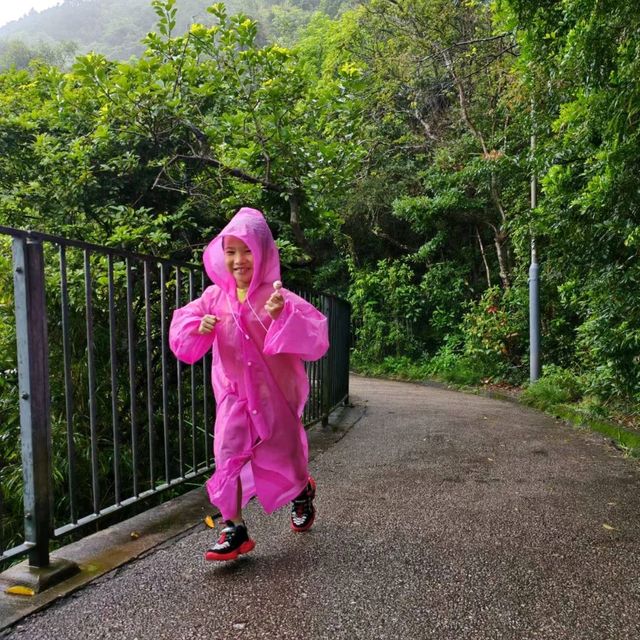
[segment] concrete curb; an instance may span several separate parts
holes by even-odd
[[[81,569],[74,576],[32,596],[6,595],[5,589],[15,583],[16,577],[29,572],[27,561],[21,563],[0,574],[0,630],[8,627],[25,617],[76,591],[97,578],[141,556],[161,543],[187,532],[202,522],[204,516],[213,510],[203,489],[197,489],[143,513],[54,551],[51,555],[51,561],[62,560],[74,563]]]

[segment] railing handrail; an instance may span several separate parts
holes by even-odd
[[[171,266],[195,269],[201,269],[203,265],[172,258],[168,258],[152,254],[139,253],[117,247],[112,247],[68,238],[30,229],[20,229],[0,225],[0,235],[6,235],[56,243],[71,247],[83,249],[89,249],[96,252],[117,257],[129,258],[165,264]],[[310,289],[306,291],[311,295],[322,295],[336,300],[346,304],[350,304],[347,300],[335,294]]]
[[[8,235],[15,237],[29,239],[39,241],[46,241],[69,247],[73,247],[81,249],[88,249],[95,252],[116,257],[128,258],[147,261],[152,261],[165,264],[169,266],[173,266],[197,269],[202,267],[196,264],[169,258],[161,257],[156,255],[139,253],[116,247],[111,247],[78,240],[70,239],[34,230],[25,230],[2,226],[0,224],[0,235]]]

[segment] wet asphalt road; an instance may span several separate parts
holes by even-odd
[[[573,429],[550,418],[511,403],[412,384],[353,377],[351,385],[353,407],[344,418],[353,425],[339,442],[316,450],[310,467],[318,483],[318,522],[308,534],[290,533],[286,509],[267,517],[254,502],[246,513],[251,535],[258,542],[254,552],[234,563],[206,564],[201,555],[214,536],[204,525],[98,580],[13,628],[7,637],[19,640],[96,640],[305,639],[534,639],[640,639],[640,467],[607,444],[601,437]]]

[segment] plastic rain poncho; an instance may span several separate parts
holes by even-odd
[[[212,348],[212,382],[217,407],[214,434],[215,472],[206,485],[210,501],[220,509],[223,518],[228,519],[237,514],[237,480],[241,479],[242,491],[241,506],[256,496],[268,514],[297,497],[305,487],[308,479],[308,445],[300,418],[310,389],[302,360],[318,360],[328,349],[327,320],[315,307],[290,291],[281,288],[286,303],[278,318],[273,321],[263,307],[273,291],[273,282],[281,278],[278,251],[263,215],[255,209],[242,208],[206,249],[203,258],[205,269],[213,284],[204,291],[201,297],[174,312],[169,337],[171,350],[182,362],[193,364]],[[223,244],[224,236],[236,236],[251,249],[255,266],[245,302],[241,303],[237,300],[235,279],[225,266]],[[215,315],[219,320],[211,334],[201,336],[198,331],[202,315]]]

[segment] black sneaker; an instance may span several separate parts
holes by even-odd
[[[205,555],[205,559],[209,561],[224,561],[236,559],[239,555],[247,553],[253,550],[255,546],[255,541],[251,540],[248,535],[247,529],[245,524],[235,524],[231,521],[225,521],[226,526],[222,531],[218,540],[214,546],[206,551]]]
[[[311,528],[314,522],[316,513],[313,501],[316,491],[316,481],[310,476],[306,489],[292,502],[291,517],[291,529],[296,532],[304,532]]]

